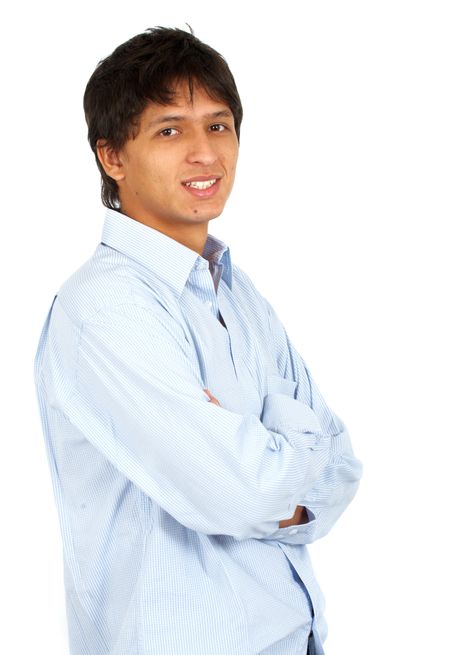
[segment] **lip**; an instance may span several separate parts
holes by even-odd
[[[218,181],[221,177],[221,175],[215,175],[212,174],[208,175],[200,175],[182,180],[182,184],[184,185],[189,182],[198,181],[207,181],[213,179],[217,179]]]
[[[209,198],[213,196],[218,192],[220,186],[221,178],[218,176],[211,175],[207,176],[197,176],[186,180],[182,182],[183,188],[189,193],[195,197],[200,198]],[[186,186],[186,182],[201,181],[205,181],[214,179],[218,180],[210,187],[206,189],[198,189],[191,187]]]

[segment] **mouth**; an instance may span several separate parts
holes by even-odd
[[[183,182],[181,183],[189,193],[197,197],[211,197],[218,191],[220,184],[220,177],[204,177],[200,176]]]

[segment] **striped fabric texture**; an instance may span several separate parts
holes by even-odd
[[[47,451],[62,534],[70,651],[72,655],[305,655],[309,634],[313,631],[317,655],[322,655],[326,629],[323,598],[312,569],[306,545],[326,534],[356,494],[362,464],[354,457],[346,427],[325,403],[310,374],[269,302],[259,293],[245,272],[231,261],[229,247],[209,234],[202,256],[164,234],[115,211],[107,210],[102,238],[92,257],[65,282],[55,297],[43,329],[35,361],[35,378]],[[308,523],[279,529],[279,521],[292,517],[298,504],[307,507]],[[208,388],[221,404],[211,403],[203,388]]]

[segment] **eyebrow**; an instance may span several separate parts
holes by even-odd
[[[147,124],[145,129],[147,130],[152,127],[166,123],[175,122],[181,122],[187,120],[186,116],[180,115],[176,115],[173,114],[169,115],[164,115],[157,118]],[[215,112],[209,113],[204,115],[203,118],[211,119],[222,118],[229,118],[233,117],[232,111],[223,109]]]

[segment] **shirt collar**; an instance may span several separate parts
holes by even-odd
[[[185,286],[192,269],[208,268],[210,263],[223,265],[222,276],[231,290],[232,280],[232,266],[229,248],[225,243],[209,233],[204,247],[203,256],[161,232],[129,217],[115,210],[107,209],[102,234],[102,243],[124,254],[153,272],[166,283],[180,296]]]

